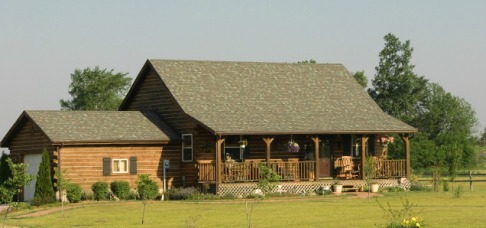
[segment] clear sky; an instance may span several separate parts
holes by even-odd
[[[118,0],[48,1],[17,1],[0,0],[0,139],[6,134],[23,110],[60,110],[59,100],[70,98],[67,92],[70,81],[70,75],[75,69],[98,66],[128,73],[134,79],[148,58],[280,62],[295,62],[307,59],[314,59],[321,63],[343,63],[352,73],[363,69],[368,78],[373,77],[379,60],[378,54],[384,45],[383,37],[390,32],[399,37],[401,41],[410,40],[414,50],[412,63],[416,65],[415,72],[444,87],[447,91],[468,101],[476,111],[482,127],[486,126],[486,105],[483,100],[486,96],[486,1],[388,1],[252,1],[126,1]]]

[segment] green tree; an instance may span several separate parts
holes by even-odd
[[[156,198],[159,192],[159,188],[157,184],[154,180],[150,179],[148,174],[140,174],[137,181],[136,182],[137,187],[137,191],[141,199],[143,204],[143,208],[142,219],[141,223],[144,224],[144,218],[147,201]]]
[[[0,159],[0,185],[10,178],[12,174],[9,166],[7,162],[7,159],[10,157],[4,151]]]
[[[106,69],[100,70],[98,66],[93,69],[89,68],[82,70],[76,69],[74,73],[70,75],[72,81],[69,87],[69,93],[72,97],[72,100],[60,100],[60,103],[62,110],[117,110],[130,86],[131,78],[126,76],[129,73],[114,73],[113,69],[109,71]]]
[[[316,64],[317,63],[316,60],[312,59],[308,60],[299,61],[296,63],[303,64]]]
[[[66,176],[66,170],[61,170],[61,168],[60,167],[56,167],[55,170],[55,174],[57,181],[57,188],[60,200],[61,200],[61,216],[63,216],[64,208],[64,197],[68,187],[70,185],[70,181]]]
[[[366,88],[368,85],[368,80],[364,73],[364,71],[360,71],[356,72],[353,76],[360,85],[364,88]]]
[[[45,147],[42,152],[42,159],[40,164],[35,188],[33,204],[37,204],[38,205],[52,203],[56,201],[56,196],[53,185],[51,171],[51,167],[49,153]]]
[[[11,176],[7,180],[0,184],[0,202],[4,202],[8,205],[4,213],[3,226],[5,226],[7,216],[13,205],[12,206],[13,199],[15,195],[21,192],[23,187],[29,184],[30,181],[34,179],[34,177],[26,172],[27,166],[26,164],[20,163],[16,164],[12,162],[11,158],[7,158],[7,163],[11,172]]]
[[[385,43],[385,47],[379,54],[380,60],[379,65],[375,68],[377,72],[372,82],[373,88],[368,89],[369,94],[382,109],[387,113],[413,126],[416,126],[416,120],[423,110],[423,105],[428,94],[426,85],[427,81],[423,76],[418,76],[413,72],[414,66],[410,63],[412,55],[413,49],[410,45],[410,40],[403,43],[393,34],[389,33],[384,37]]]

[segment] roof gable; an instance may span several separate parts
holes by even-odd
[[[185,113],[205,125],[217,134],[271,134],[325,133],[408,132],[415,132],[416,129],[384,113],[355,80],[342,64],[306,64],[284,63],[229,62],[162,60],[148,60],[159,75]]]

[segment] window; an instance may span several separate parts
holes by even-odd
[[[361,157],[361,149],[362,151],[361,144],[361,137],[357,137],[356,135],[352,135],[351,144],[352,144],[351,147],[352,148],[351,155],[353,158],[354,159],[360,159]],[[365,144],[365,154],[369,154],[368,149],[369,151],[369,148],[368,143],[371,141],[369,140],[367,141],[369,142]]]
[[[128,173],[128,159],[112,159],[112,172],[115,173]]]
[[[182,137],[182,161],[185,162],[189,162],[193,161],[193,139],[192,134],[183,134]]]
[[[225,161],[229,159],[230,158],[233,160],[237,161],[241,161],[243,158],[243,149],[241,148],[239,143],[240,139],[237,137],[227,137],[224,143],[224,154],[223,158]]]

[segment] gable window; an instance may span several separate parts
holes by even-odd
[[[112,159],[112,173],[128,173],[128,159]]]
[[[192,134],[182,134],[182,161],[185,162],[189,162],[193,161],[193,138]]]

